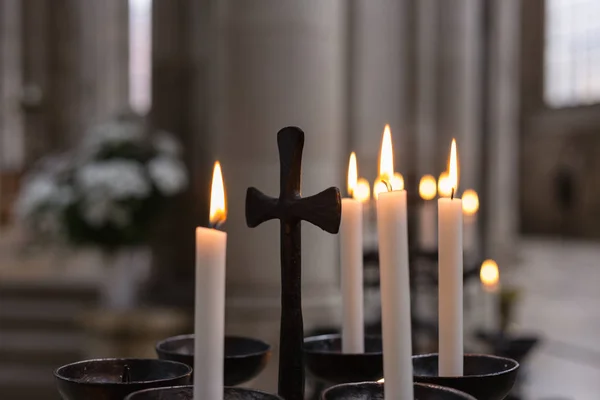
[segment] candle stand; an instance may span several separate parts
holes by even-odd
[[[433,384],[453,388],[469,394],[480,400],[501,400],[507,396],[514,384],[520,364],[513,359],[489,355],[471,354],[464,354],[464,376],[448,377],[438,377],[438,353],[421,355],[413,356],[413,372],[415,382]]]
[[[224,386],[236,386],[250,380],[258,375],[265,367],[271,355],[270,345],[260,340],[244,337],[230,336],[226,336],[224,343]],[[193,368],[194,362],[194,334],[177,336],[165,339],[156,345],[156,351],[160,359],[176,361],[184,363]]]
[[[365,352],[360,354],[354,353],[342,353],[341,335],[337,334],[308,337],[304,341],[305,366],[307,371],[318,380],[333,384],[356,382],[375,381],[383,377],[383,364],[382,341],[380,336],[365,335]]]
[[[96,359],[77,362],[66,365],[57,369],[54,374],[58,390],[64,400],[121,400],[131,393],[144,389],[169,386],[184,385],[189,383],[192,372],[192,368],[184,364],[172,361],[151,359]]]
[[[176,387],[169,387],[154,389],[148,389],[134,393],[125,398],[125,400],[193,400],[193,386],[178,386]],[[283,400],[282,398],[276,395],[256,390],[241,388],[225,387],[223,400]]]
[[[364,382],[362,383],[351,383],[334,386],[324,391],[322,396],[322,400],[384,400],[384,383]],[[476,400],[475,398],[467,394],[454,389],[428,384],[414,383],[414,398],[420,400]]]

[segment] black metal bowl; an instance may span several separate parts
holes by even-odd
[[[193,386],[180,386],[176,387],[173,387],[145,390],[133,393],[124,399],[126,400],[193,400]],[[240,388],[224,387],[224,400],[282,400],[279,396],[265,392],[244,388]]]
[[[233,336],[226,336],[224,343],[225,358],[224,359],[224,386],[235,386],[248,381],[257,376],[265,367],[271,355],[270,345],[262,341],[250,338]],[[171,337],[159,342],[156,346],[156,351],[160,359],[176,361],[184,363],[193,368],[194,362],[194,334]]]
[[[95,359],[77,362],[60,367],[54,373],[58,390],[63,400],[121,400],[130,393],[145,389],[189,384],[192,370],[189,366],[182,363],[172,361],[152,359]]]
[[[337,385],[325,390],[322,395],[322,400],[384,400],[384,384],[373,382],[363,382],[361,383],[353,383]],[[414,400],[477,400],[471,396],[454,389],[435,385],[414,383]],[[397,399],[400,400],[408,400],[406,399]]]
[[[512,359],[490,355],[464,354],[464,375],[455,377],[438,377],[438,353],[422,355],[413,356],[413,373],[415,382],[434,384],[456,389],[472,395],[479,400],[500,400],[505,398],[513,387],[520,363]]]
[[[360,354],[354,353],[342,353],[341,335],[336,334],[309,337],[304,339],[305,366],[308,372],[317,379],[326,382],[336,384],[340,383],[374,381],[380,379],[383,375],[383,364],[382,341],[381,337],[366,335],[365,340],[365,352]]]

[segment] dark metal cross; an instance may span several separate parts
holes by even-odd
[[[273,198],[252,187],[247,189],[246,204],[246,223],[251,228],[271,219],[279,219],[281,227],[281,283],[282,287],[281,298],[282,308],[281,315],[279,377],[278,394],[286,400],[304,400],[303,326],[301,298],[301,221],[306,220],[330,233],[338,233],[341,216],[341,201],[339,189],[332,187],[314,196],[301,198],[301,161],[305,135],[301,129],[294,127],[288,127],[278,131],[278,143],[280,162],[280,191],[279,198]]]

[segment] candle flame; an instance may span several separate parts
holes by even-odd
[[[482,283],[486,289],[493,290],[497,288],[499,280],[499,269],[497,263],[491,259],[486,259],[482,264],[480,271],[480,278]]]
[[[452,186],[451,186],[449,177],[447,172],[442,172],[439,177],[438,184],[438,192],[441,198],[442,197],[450,197],[452,192]]]
[[[450,155],[448,170],[448,175],[450,183],[451,188],[456,192],[458,188],[459,178],[457,149],[456,146],[456,141],[454,138],[452,141]]]
[[[373,186],[373,196],[375,200],[378,200],[379,194],[384,192],[388,192],[389,191],[388,187],[385,183],[381,178],[377,178],[374,183]]]
[[[213,175],[211,189],[211,195],[210,208],[209,221],[211,225],[215,226],[224,222],[225,222],[227,214],[225,193],[223,180],[220,163],[217,161],[214,165]]]
[[[349,162],[348,173],[348,195],[352,196],[357,186],[358,175],[356,154],[353,151],[350,156]]]
[[[462,199],[462,203],[463,213],[466,215],[474,215],[478,212],[479,206],[479,200],[478,195],[473,189],[468,189],[463,192]]]
[[[420,179],[419,188],[419,194],[422,199],[427,200],[431,200],[435,198],[437,194],[437,187],[435,178],[431,175],[425,175]]]
[[[368,202],[370,199],[370,186],[369,182],[365,179],[363,178],[359,178],[361,179],[358,179],[356,187],[353,192],[353,198],[363,203]]]
[[[401,173],[395,172],[391,180],[391,185],[393,190],[404,190],[404,179]]]
[[[389,125],[386,125],[384,129],[381,148],[379,164],[379,178],[389,180],[394,176],[393,153],[391,134]]]

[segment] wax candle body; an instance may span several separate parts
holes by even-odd
[[[438,202],[438,226],[439,268],[439,376],[461,376],[463,372],[463,247],[462,238],[463,224],[462,203],[460,199],[440,198]]]
[[[411,323],[408,245],[406,190],[381,193],[377,202],[377,215],[380,261],[382,313],[382,329],[384,360],[385,394],[385,400],[413,399]]]
[[[478,243],[477,220],[477,214],[473,214],[469,215],[468,214],[463,216],[464,222],[464,250],[466,254],[474,259],[478,259]]]
[[[436,217],[437,219],[435,203],[434,201],[424,200],[419,208],[419,243],[422,250],[435,250],[437,242],[436,232],[437,224]]]
[[[194,400],[223,400],[224,336],[225,277],[225,266],[227,233],[207,228],[196,228],[196,255],[195,326],[194,357]]]
[[[340,247],[341,275],[343,306],[342,337],[342,352],[347,353],[364,353],[364,327],[363,304],[363,237],[362,233],[363,213],[362,203],[357,200],[347,198],[342,200],[342,213],[340,229]]]
[[[500,306],[499,287],[488,288],[483,284],[481,288],[482,292],[482,311],[483,313],[482,318],[485,332],[496,333],[500,331]]]

